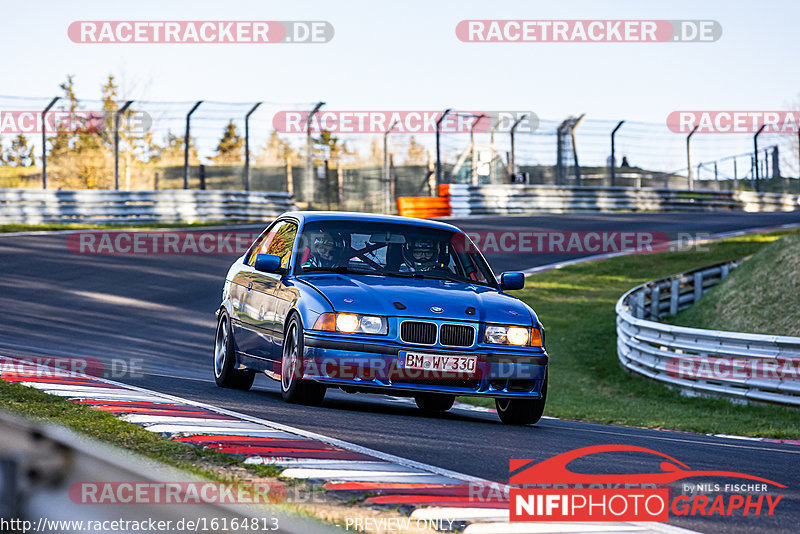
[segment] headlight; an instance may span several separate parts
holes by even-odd
[[[387,320],[383,317],[363,315],[348,313],[323,313],[318,318],[313,328],[315,330],[343,332],[344,333],[361,333],[383,335],[387,334]]]
[[[492,344],[500,344],[518,346],[541,346],[541,336],[538,328],[525,327],[508,325],[486,325],[485,342]]]

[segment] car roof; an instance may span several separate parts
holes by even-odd
[[[458,232],[462,232],[462,230],[455,226],[444,222],[400,216],[354,212],[324,211],[293,211],[282,214],[299,218],[304,222],[345,220],[350,221],[358,221],[382,223],[408,224],[413,225],[448,230]]]

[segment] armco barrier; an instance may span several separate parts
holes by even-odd
[[[92,531],[101,532],[144,531],[145,527],[108,526],[91,528],[89,524],[119,525],[135,521],[145,525],[169,521],[172,527],[162,529],[171,532],[196,530],[233,531],[222,528],[176,528],[181,522],[206,520],[206,525],[228,525],[234,522],[255,521],[260,525],[274,518],[279,527],[272,532],[291,534],[333,534],[341,530],[281,508],[265,504],[256,505],[205,503],[199,494],[171,494],[182,505],[168,505],[134,501],[133,489],[115,503],[115,495],[102,494],[105,504],[93,504],[89,498],[84,504],[71,490],[85,483],[110,486],[118,484],[133,487],[165,487],[165,482],[170,482],[173,488],[179,483],[204,482],[200,478],[118,448],[94,441],[55,425],[29,422],[0,412],[0,518],[5,521],[18,520],[20,528],[3,529],[4,532],[23,532],[22,521],[31,522],[26,531],[73,533]],[[58,383],[50,392],[59,394]],[[91,494],[98,499],[99,492]]]
[[[720,210],[765,211],[789,211],[800,210],[800,196],[796,195],[739,191],[684,190],[619,187],[590,187],[505,184],[473,186],[461,184],[444,184],[439,187],[439,198],[444,199],[444,203],[436,203],[429,197],[406,197],[398,200],[399,214],[420,217],[439,216],[449,210],[450,215],[460,217],[475,215],[499,215],[547,212],[552,213],[577,212],[636,211],[705,211]],[[435,207],[437,211],[432,210],[426,211],[427,206]]]
[[[110,190],[56,190],[0,189],[0,224],[18,223],[23,224],[58,223],[182,223],[200,221],[244,221],[269,219],[286,211],[297,209],[292,196],[287,193],[203,190],[114,191]]]
[[[672,315],[692,304],[706,291],[721,281],[742,260],[737,260],[645,283],[625,293],[616,304],[617,350],[621,365],[629,371],[676,387],[687,393],[720,396],[747,401],[753,401],[800,406],[800,375],[781,372],[790,364],[794,370],[800,362],[800,338],[796,337],[752,334],[681,327],[657,322],[665,314]]]

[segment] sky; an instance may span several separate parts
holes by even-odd
[[[204,99],[221,101],[326,102],[329,109],[532,109],[541,117],[554,120],[585,112],[588,118],[663,123],[670,111],[692,109],[783,109],[794,104],[800,93],[800,70],[794,64],[800,53],[800,42],[795,37],[800,5],[796,0],[763,3],[723,1],[497,1],[405,0],[401,2],[349,1],[169,1],[138,0],[134,2],[7,2],[0,25],[4,51],[1,95],[48,97],[59,93],[58,86],[69,73],[75,76],[77,93],[84,98],[98,98],[101,84],[113,72],[121,82],[126,98],[177,101]],[[335,37],[327,44],[79,44],[69,41],[67,27],[76,20],[326,20],[334,26]],[[465,19],[714,19],[722,25],[722,38],[711,43],[464,43],[455,36],[456,23]]]

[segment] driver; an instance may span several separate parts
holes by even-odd
[[[325,231],[320,231],[313,236],[310,248],[310,253],[306,261],[302,263],[301,268],[316,267],[335,267],[337,263],[335,248],[336,244],[334,239],[331,234]]]
[[[430,271],[436,269],[438,265],[437,259],[438,253],[436,244],[433,240],[425,238],[418,238],[404,245],[404,254],[409,265],[416,272],[421,272]]]

